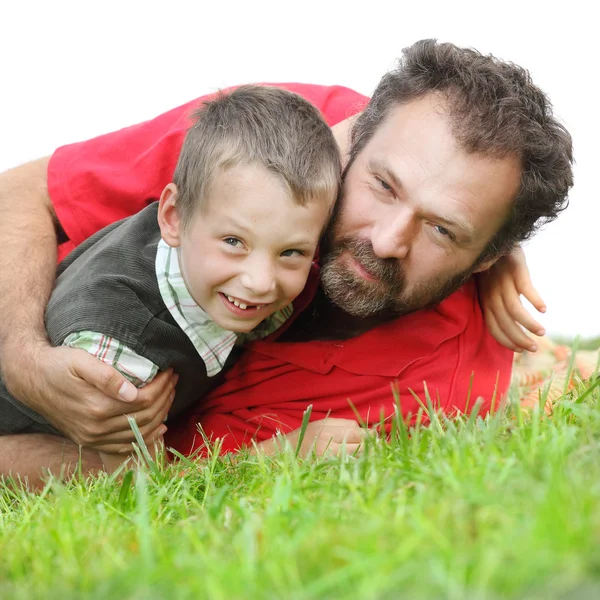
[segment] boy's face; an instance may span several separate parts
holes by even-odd
[[[163,190],[159,210],[159,222],[163,239],[171,246],[180,248],[180,264],[187,287],[196,302],[217,323],[225,329],[238,332],[248,332],[269,316],[290,303],[303,289],[330,207],[325,201],[313,201],[302,207],[295,203],[286,187],[276,176],[260,166],[236,166],[216,174],[204,210],[196,212],[184,230],[176,206],[176,189],[173,183]]]

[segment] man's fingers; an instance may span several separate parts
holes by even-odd
[[[503,335],[507,337],[517,350],[522,349],[533,351],[537,350],[537,347],[535,343],[523,330],[515,321],[511,315],[507,311],[505,307],[503,310],[495,311],[493,316],[496,320],[496,322]]]
[[[363,445],[360,443],[337,443],[333,442],[327,446],[324,450],[322,454],[329,456],[339,457],[343,455],[351,456],[354,455],[359,455],[363,449]]]
[[[128,404],[118,407],[118,413],[113,414],[134,414],[143,413],[142,417],[143,421],[139,424],[145,424],[154,417],[155,411],[160,411],[171,395],[174,391],[178,376],[173,374],[172,368],[158,374],[153,381],[138,390],[138,396],[137,400]]]
[[[511,341],[498,324],[496,319],[494,315],[491,311],[487,311],[485,317],[486,323],[489,330],[491,334],[500,344],[509,349],[513,351],[520,351],[520,349]]]
[[[152,382],[139,389],[139,393],[138,398],[141,405],[148,406],[169,395],[175,388],[178,379],[178,375],[174,374],[173,369],[167,369],[167,370],[158,374]]]
[[[136,441],[133,435],[132,431],[132,439],[127,442],[104,443],[93,446],[94,449],[103,452],[115,454],[127,454],[133,451],[132,443]],[[160,424],[160,426],[155,430],[146,435],[144,438],[146,445],[150,448],[153,446],[154,442],[158,442],[162,441],[163,436],[167,429],[165,425]]]
[[[174,381],[167,374],[157,388],[160,395],[156,398],[143,398],[131,403],[116,402],[103,396],[99,392],[95,392],[98,397],[88,396],[86,412],[80,419],[95,414],[95,421],[86,422],[79,442],[87,446],[97,448],[110,452],[114,450],[113,444],[123,445],[134,441],[135,437],[128,420],[129,415],[134,417],[142,435],[146,435],[157,429],[167,416],[175,396]],[[110,445],[110,449],[105,450],[106,443]]]
[[[138,389],[114,368],[106,364],[84,351],[82,351],[74,362],[72,368],[73,374],[99,390],[105,395],[115,400],[126,402],[132,402],[136,400],[138,395]]]
[[[522,294],[540,313],[545,313],[547,308],[545,303],[538,292],[533,285],[528,276],[525,281],[517,281],[517,288],[520,294]]]
[[[167,389],[160,400],[148,407],[137,412],[129,413],[125,413],[114,417],[104,424],[107,433],[102,435],[102,443],[123,443],[135,441],[135,437],[129,423],[129,417],[133,417],[142,435],[145,439],[147,435],[158,429],[167,416],[175,396],[175,392]]]
[[[171,405],[171,401],[167,401],[161,410],[157,411],[153,414],[151,419],[142,426],[139,426],[140,432],[144,440],[148,441],[152,434],[161,428],[161,426],[166,418]],[[166,433],[166,426],[164,430]]]
[[[358,444],[365,440],[365,439],[369,434],[368,430],[359,426],[342,432],[341,440],[338,439],[339,442],[349,444]]]
[[[544,335],[545,331],[542,325],[536,321],[526,308],[521,303],[519,299],[512,297],[510,301],[505,300],[504,304],[509,316],[515,321],[520,324],[532,333],[539,336]]]

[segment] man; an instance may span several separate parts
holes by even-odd
[[[286,86],[301,92],[323,110],[345,150],[350,128],[351,138],[342,196],[322,257],[322,292],[279,342],[257,342],[208,399],[201,413],[178,425],[171,443],[186,450],[195,448],[195,422],[198,418],[209,435],[227,436],[226,447],[235,448],[252,440],[267,442],[275,431],[294,432],[307,405],[313,404],[313,418],[353,418],[355,409],[369,423],[394,414],[390,383],[398,386],[404,414],[415,414],[418,404],[413,394],[425,401],[427,395],[447,413],[468,410],[479,396],[486,411],[508,385],[512,355],[493,340],[485,328],[471,274],[488,269],[501,256],[564,208],[572,179],[571,137],[553,117],[547,100],[522,69],[472,51],[426,39],[406,49],[397,69],[385,75],[368,105],[356,119],[339,121],[360,111],[363,98],[350,92],[303,86]],[[165,372],[154,385],[137,393],[103,365],[62,349],[48,348],[40,319],[50,286],[48,273],[54,261],[53,224],[71,246],[82,239],[78,226],[107,211],[113,219],[136,211],[170,175],[190,107],[182,107],[151,122],[55,153],[45,179],[46,160],[19,170],[7,179],[8,194],[18,198],[22,212],[11,218],[5,253],[28,258],[17,281],[5,275],[3,305],[1,361],[9,390],[84,448],[85,467],[99,466],[96,449],[121,450],[130,440],[124,413],[134,414],[148,440],[165,432],[161,423],[172,397],[174,376]],[[78,459],[78,447],[63,440],[22,435],[1,438],[3,469],[35,476],[42,464],[51,467]],[[72,417],[58,422],[56,405],[68,403]],[[139,185],[141,174],[154,173],[155,185]],[[69,201],[80,211],[64,219]],[[52,222],[51,197],[62,229]],[[87,380],[106,394],[92,391]]]

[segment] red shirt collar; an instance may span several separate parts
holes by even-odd
[[[269,340],[256,341],[248,347],[253,352],[278,359],[318,373],[328,373],[334,365],[355,374],[378,374],[384,376],[397,376],[413,362],[432,353],[443,343],[462,334],[467,328],[469,316],[473,314],[477,300],[475,283],[471,280],[436,307],[415,312],[373,329],[361,335],[345,340],[279,343]]]

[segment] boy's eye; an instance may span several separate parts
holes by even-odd
[[[290,249],[283,251],[280,256],[286,257],[299,256],[304,256],[305,253],[303,251],[295,249]]]
[[[223,241],[227,244],[231,246],[236,247],[242,244],[242,243],[238,238],[232,237],[230,236],[223,239]]]

